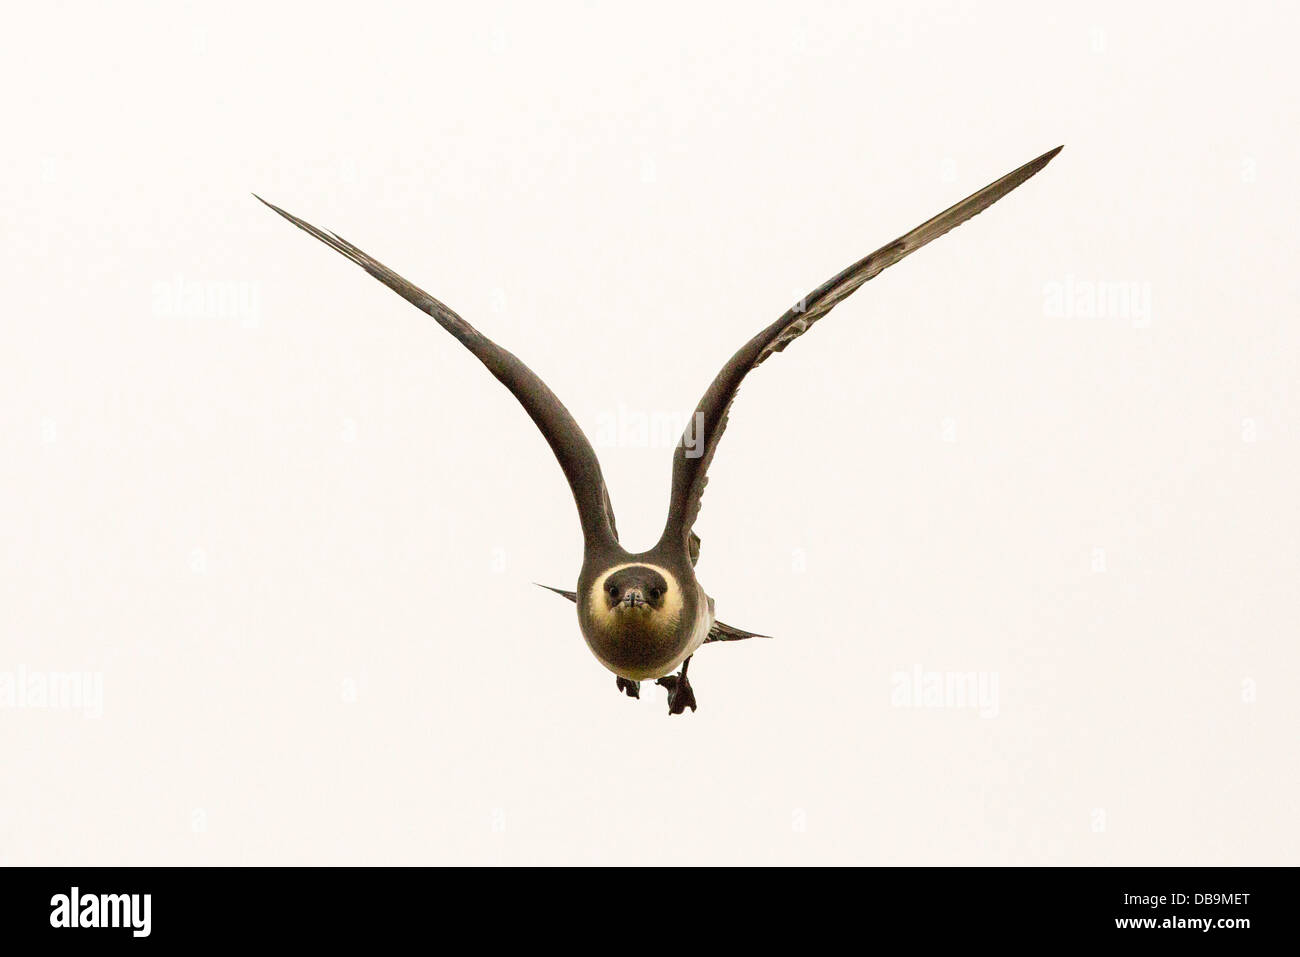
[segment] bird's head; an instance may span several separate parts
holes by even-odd
[[[606,667],[623,677],[637,680],[664,675],[674,662],[679,661],[699,622],[698,585],[688,579],[688,586],[696,589],[694,596],[685,590],[678,579],[682,572],[634,560],[593,573],[581,587],[578,604],[578,613],[583,635],[589,646]]]
[[[622,616],[652,616],[663,611],[670,600],[670,584],[660,571],[644,565],[631,565],[617,570],[609,574],[601,585],[605,607],[609,612]]]

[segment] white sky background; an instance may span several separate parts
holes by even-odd
[[[0,864],[568,862],[1295,864],[1298,597],[1295,12],[1279,6],[1202,4],[1150,13],[1119,2],[1045,12],[1039,4],[788,5],[766,9],[698,3],[606,10],[584,5],[296,5],[28,5],[12,15],[0,58],[7,103],[3,171],[5,320],[0,348],[0,525],[6,530],[0,598]],[[779,638],[702,649],[691,668],[701,710],[669,720],[660,688],[629,702],[584,646],[570,605],[530,582],[573,587],[582,553],[575,509],[551,453],[512,397],[433,321],[254,201],[250,190],[346,237],[439,297],[542,374],[593,438],[621,410],[682,420],[731,352],[807,290],[962,197],[1061,142],[1067,148],[1044,172],[990,210],[873,281],[746,381],[701,511],[701,579],[723,619]],[[625,545],[645,548],[660,532],[669,484],[669,449],[608,434],[598,444]],[[2,696],[4,684],[58,672],[100,675],[102,717]],[[996,682],[996,708],[901,706],[915,673],[976,673]],[[1136,314],[1078,315],[1097,284],[1134,284]]]

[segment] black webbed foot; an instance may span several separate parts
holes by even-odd
[[[656,684],[665,687],[668,692],[668,707],[670,715],[682,714],[688,706],[692,711],[696,711],[697,705],[693,690],[687,678],[683,675],[670,675],[656,679]]]
[[[639,699],[639,690],[640,682],[623,678],[620,676],[617,677],[617,686],[618,690],[624,692],[630,697],[635,699]]]
[[[690,658],[683,662],[681,673],[674,675],[670,675],[662,677],[656,680],[656,684],[665,687],[668,693],[668,706],[670,715],[682,714],[688,707],[694,712],[698,706],[691,686],[687,677],[687,668],[689,664]]]

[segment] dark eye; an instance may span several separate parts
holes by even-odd
[[[613,584],[606,585],[606,590],[610,596],[617,597],[619,591],[617,586]]]
[[[651,600],[658,600],[662,594],[661,590],[657,587],[651,587],[648,592],[648,594]]]

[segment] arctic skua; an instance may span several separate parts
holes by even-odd
[[[595,451],[573,417],[547,385],[514,355],[497,345],[442,303],[333,232],[324,231],[257,197],[274,211],[352,261],[426,313],[470,350],[521,404],[549,444],[572,490],[584,539],[584,560],[573,590],[543,586],[575,602],[581,634],[598,661],[616,676],[618,690],[638,698],[642,681],[651,680],[666,688],[670,715],[698,706],[687,673],[691,658],[704,643],[740,640],[760,636],[716,620],[713,602],[694,576],[701,542],[694,530],[710,465],[724,431],[732,402],[744,377],[773,354],[781,351],[868,280],[999,200],[1041,170],[1063,147],[1057,147],[1010,173],[857,262],[824,283],[747,342],[719,372],[697,406],[687,433],[673,451],[671,493],[666,523],[659,541],[647,551],[630,553],[620,544],[610,498]]]

